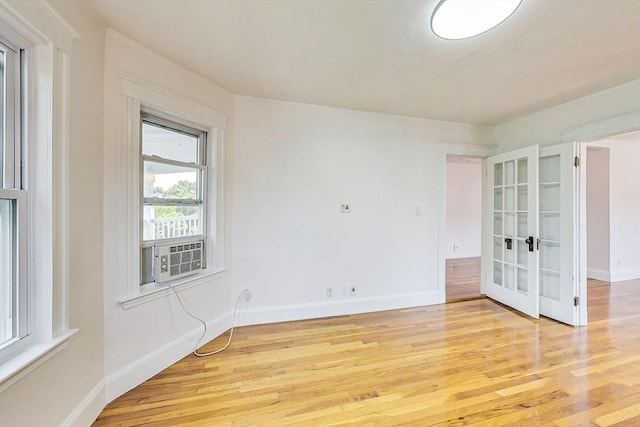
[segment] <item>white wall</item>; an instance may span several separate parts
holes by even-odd
[[[54,8],[79,35],[73,42],[70,66],[70,111],[68,167],[69,185],[68,283],[69,327],[80,329],[63,350],[6,390],[0,393],[0,425],[16,427],[56,426],[76,421],[79,425],[88,425],[102,409],[104,398],[101,385],[104,375],[102,249],[102,200],[103,94],[104,24],[79,2],[62,0],[50,2]],[[10,5],[19,11],[35,12],[28,2],[14,2]]]
[[[352,111],[245,97],[236,97],[234,165],[233,287],[236,293],[247,286],[253,293],[251,307],[242,311],[241,323],[256,323],[434,303],[436,298],[438,229],[438,148],[436,142],[489,143],[492,135],[491,128]],[[343,296],[343,287],[357,286],[357,297]],[[351,205],[351,214],[341,214],[339,205],[345,201]],[[326,287],[334,288],[334,298],[326,298]],[[422,208],[422,216],[416,216],[416,207]]]
[[[609,212],[610,208],[609,195],[609,148],[589,147],[587,151],[587,245],[587,271],[588,277],[606,281],[610,281],[610,225]]]
[[[126,251],[129,238],[126,234],[127,224],[126,197],[122,189],[127,185],[126,170],[122,157],[130,154],[123,152],[122,141],[123,100],[120,88],[120,74],[126,73],[202,106],[232,117],[234,105],[233,95],[223,89],[110,30],[106,39],[105,83],[104,220],[105,251],[104,294],[106,394],[109,401],[190,352],[202,326],[182,312],[173,294],[124,310],[118,302],[126,295]],[[208,322],[213,322],[209,336],[218,335],[229,327],[231,305],[230,272],[226,271],[225,277],[182,291],[182,297],[189,309]],[[232,219],[230,213],[232,186],[228,181],[226,187],[226,236],[230,235]],[[233,125],[228,122],[226,137],[227,155],[232,155]],[[227,240],[226,254],[230,254],[230,241]]]
[[[495,138],[501,152],[534,144],[549,145],[563,143],[563,134],[585,125],[634,112],[640,111],[640,79],[638,79],[595,94],[566,103],[553,108],[547,109],[495,127]],[[609,135],[598,135],[602,137]]]
[[[640,167],[640,133],[635,133],[635,139],[627,140],[608,140],[598,141],[596,145],[608,148],[610,158],[609,181],[610,248],[609,259],[609,268],[610,282],[640,278]],[[589,235],[589,240],[593,236]]]
[[[447,162],[447,172],[446,195],[447,199],[446,224],[447,248],[446,246],[446,259],[473,257],[479,257],[481,253],[481,221],[482,199],[482,163],[475,163]]]

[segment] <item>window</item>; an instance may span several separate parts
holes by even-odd
[[[14,3],[10,6],[0,0],[0,378],[0,393],[27,375],[37,366],[64,349],[63,345],[76,331],[68,328],[67,304],[68,222],[67,204],[68,184],[66,173],[69,115],[69,69],[72,41],[78,34],[45,2]]]
[[[25,211],[26,192],[22,189],[21,146],[20,130],[21,116],[21,54],[19,49],[13,48],[6,43],[0,42],[0,215],[0,350],[28,335],[26,274],[24,269],[26,248]]]
[[[207,205],[206,201],[207,171],[206,155],[207,151],[207,132],[150,115],[142,114],[141,121],[140,168],[142,172],[140,193],[142,197],[141,222],[141,285],[155,281],[159,281],[161,268],[171,274],[161,276],[167,279],[202,269],[204,265],[201,249],[206,238],[206,221]],[[171,261],[165,258],[165,262],[154,267],[154,260],[158,258],[158,246],[175,244]],[[198,245],[199,250],[195,253],[190,249],[190,245]],[[194,264],[193,255],[199,257]]]
[[[119,185],[112,195],[120,201],[121,214],[111,217],[120,250],[113,253],[114,263],[123,267],[114,272],[118,286],[122,308],[127,310],[168,295],[170,291],[163,282],[168,281],[177,290],[209,284],[225,275],[224,177],[225,131],[228,117],[204,105],[134,76],[122,73],[119,77],[124,110],[120,142],[120,148],[124,154],[121,172],[112,174]],[[180,271],[179,276],[171,274],[174,270]]]

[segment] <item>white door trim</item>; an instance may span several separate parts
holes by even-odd
[[[463,144],[439,143],[438,146],[439,160],[438,165],[439,169],[438,174],[439,178],[438,233],[438,274],[437,291],[438,295],[437,299],[438,303],[445,303],[446,299],[445,280],[446,270],[445,266],[446,248],[446,195],[447,173],[447,154],[466,155],[485,158],[497,154],[497,146],[490,146]],[[481,241],[484,246],[486,239],[484,235],[486,231],[484,205],[486,197],[484,181],[486,177],[484,161],[483,162],[483,178],[482,213],[483,217],[481,230],[482,234]],[[481,293],[485,293],[484,287],[485,281],[484,262],[481,261]]]
[[[579,173],[577,193],[578,197],[578,241],[577,245],[579,249],[578,266],[579,275],[578,296],[582,302],[579,305],[577,326],[584,326],[588,324],[587,305],[587,249],[586,194],[586,154],[588,142],[634,131],[640,130],[640,110],[586,124],[564,132],[562,136],[563,142],[578,141],[579,145],[581,164],[579,168]]]

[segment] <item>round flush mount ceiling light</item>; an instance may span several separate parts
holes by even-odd
[[[441,0],[435,8],[431,17],[431,29],[438,36],[445,39],[462,39],[472,37],[490,30],[504,21],[520,6],[521,0]]]

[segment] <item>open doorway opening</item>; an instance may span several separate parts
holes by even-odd
[[[587,262],[587,288],[602,287],[640,287],[640,167],[640,131],[635,131],[588,143],[586,149],[586,204],[587,216],[586,220]]]
[[[477,298],[481,298],[481,244],[482,222],[482,194],[483,190],[482,169],[482,158],[465,155],[448,154],[446,165],[446,217],[445,272],[446,302],[450,302]]]

